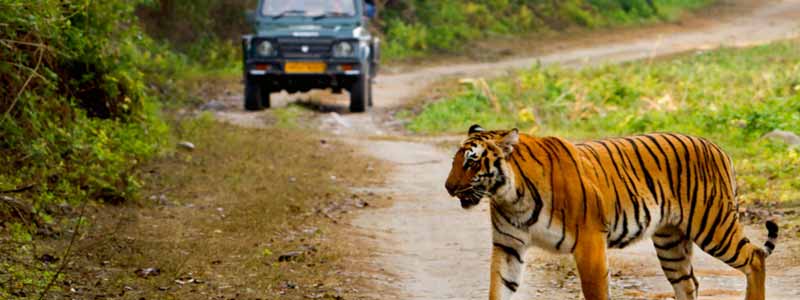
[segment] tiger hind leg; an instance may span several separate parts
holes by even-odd
[[[694,275],[693,268],[691,263],[693,246],[692,241],[685,236],[678,228],[671,226],[667,226],[656,231],[652,238],[663,271],[666,277],[672,286],[677,300],[696,300],[698,296],[699,283]]]
[[[767,255],[762,249],[758,248],[758,249],[753,250],[753,255],[748,263],[749,273],[746,273],[747,282],[746,297],[747,300],[764,300],[766,287],[765,286],[765,259]]]
[[[711,232],[713,240],[717,240],[717,243],[698,243],[703,250],[734,268],[745,274],[747,281],[746,300],[765,300],[765,260],[774,248],[777,237],[778,227],[774,222],[768,220],[767,225],[769,239],[763,248],[750,242],[748,238],[744,236],[744,227],[735,220],[736,224],[732,224],[730,230],[717,230]]]

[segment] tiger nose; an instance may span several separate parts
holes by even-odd
[[[448,192],[450,196],[454,196],[455,190],[456,192],[456,188],[455,184],[451,184],[450,182],[446,182],[445,185],[445,187]]]

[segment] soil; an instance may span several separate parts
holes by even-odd
[[[304,95],[273,94],[273,107],[281,107],[296,101],[318,110],[307,122],[356,147],[366,155],[385,161],[394,167],[384,186],[367,190],[392,200],[375,208],[363,210],[352,219],[353,232],[361,242],[369,243],[374,252],[357,263],[369,265],[369,269],[386,271],[372,281],[381,290],[372,296],[383,299],[487,299],[490,229],[486,202],[470,210],[462,210],[457,201],[447,195],[443,186],[450,164],[450,155],[457,142],[452,138],[408,136],[389,115],[393,109],[406,105],[433,82],[450,77],[492,77],[540,63],[576,67],[654,58],[692,51],[703,51],[719,47],[742,47],[797,37],[800,33],[800,1],[722,1],[736,14],[717,18],[711,10],[681,24],[648,30],[628,30],[624,39],[610,31],[598,33],[578,40],[549,40],[538,55],[519,55],[504,60],[477,63],[463,62],[430,67],[406,66],[401,71],[377,77],[374,88],[376,106],[369,114],[347,114],[347,95],[316,92]],[[672,289],[662,275],[652,245],[647,240],[620,251],[610,251],[613,299],[670,299]],[[550,299],[581,299],[579,284],[571,257],[553,255],[539,251],[532,251],[526,256],[527,270],[518,298],[544,296]],[[768,299],[800,299],[800,259],[793,254],[800,246],[800,242],[784,238],[768,261]],[[745,281],[743,276],[697,249],[694,264],[701,286],[701,299],[742,299]],[[241,126],[261,127],[272,112],[245,113],[240,107],[241,94],[220,99],[227,107],[215,114],[218,118]],[[761,224],[747,226],[752,240],[763,240],[765,232]],[[450,149],[443,149],[442,144],[449,145]]]
[[[31,247],[31,255],[17,255],[13,248],[20,245],[0,237],[0,262],[14,261],[33,270],[63,268],[62,275],[45,296],[38,298],[44,290],[9,277],[10,269],[0,268],[0,288],[9,288],[13,299],[359,299],[375,299],[365,293],[362,287],[381,274],[381,270],[355,266],[351,258],[361,258],[375,252],[355,240],[348,224],[353,212],[375,206],[382,200],[368,190],[352,191],[353,186],[375,186],[382,183],[383,174],[388,173],[381,162],[363,157],[349,145],[301,130],[276,127],[256,129],[224,124],[204,118],[189,117],[174,124],[176,137],[193,143],[193,147],[182,147],[141,167],[144,186],[140,198],[117,204],[92,202],[75,209],[62,205],[63,214],[73,219],[85,217],[80,228],[66,221],[41,226],[34,242],[21,247]],[[253,143],[254,137],[270,143]]]

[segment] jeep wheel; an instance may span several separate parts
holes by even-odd
[[[270,94],[267,90],[260,86],[258,82],[253,78],[248,77],[245,81],[245,89],[244,106],[245,110],[252,111],[256,111],[271,107],[270,106]]]
[[[365,112],[368,104],[369,103],[370,93],[369,91],[370,83],[368,74],[362,73],[358,78],[352,85],[350,89],[350,112],[356,113]]]

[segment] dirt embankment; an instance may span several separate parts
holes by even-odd
[[[375,204],[379,196],[371,192],[349,190],[354,186],[373,186],[383,182],[384,165],[377,160],[363,158],[352,146],[298,129],[274,128],[246,128],[224,124],[205,118],[192,117],[176,123],[177,136],[193,144],[183,143],[171,154],[142,168],[146,186],[140,201],[116,205],[91,204],[86,207],[84,225],[77,228],[48,227],[53,236],[77,236],[67,262],[62,257],[70,242],[69,238],[44,239],[35,243],[37,257],[31,264],[64,265],[63,274],[44,299],[363,299],[363,288],[371,279],[375,270],[352,267],[350,257],[362,257],[369,250],[354,245],[352,240],[343,238],[349,227],[347,222],[353,213]],[[38,299],[40,291],[13,290],[20,299]],[[0,270],[0,280],[6,280],[7,270]],[[0,249],[13,246],[0,243]]]

